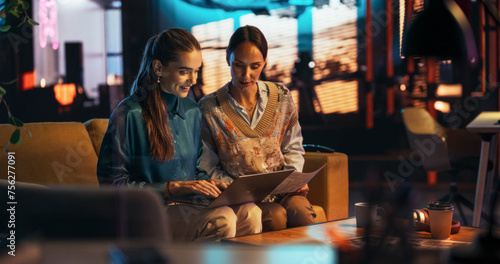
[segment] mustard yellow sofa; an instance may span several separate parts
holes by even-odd
[[[96,172],[97,161],[102,139],[107,128],[108,119],[92,119],[84,123],[76,122],[57,122],[25,123],[21,130],[22,140],[21,145],[8,145],[7,149],[15,159],[15,180],[19,182],[35,183],[45,185],[77,185],[98,187]],[[340,219],[348,217],[348,192],[349,188],[348,177],[348,166],[347,155],[340,153],[316,153],[308,152],[305,156],[306,161],[304,171],[309,172],[325,163],[328,165],[309,183],[310,190],[308,197],[318,215],[318,222]],[[8,142],[11,135],[15,128],[8,124],[0,124],[0,144],[2,145]],[[1,174],[0,179],[8,179],[8,158],[6,154],[0,154],[0,168]]]

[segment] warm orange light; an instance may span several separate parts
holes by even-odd
[[[35,87],[35,72],[33,71],[29,72],[27,72],[22,74],[22,91],[30,90],[31,89]]]
[[[72,104],[76,95],[76,88],[75,84],[58,84],[54,86],[54,91],[56,100],[60,103],[59,104],[63,106]]]
[[[441,101],[436,101],[434,104],[434,108],[444,113],[449,113],[451,108],[450,105],[450,103]]]
[[[338,80],[336,81],[327,81],[315,86],[316,95],[319,101],[319,106],[323,114],[338,113],[342,114],[354,112],[358,112],[358,82],[355,80]]]
[[[230,71],[226,61],[226,56],[225,47],[227,46],[227,42],[234,30],[234,19],[230,18],[227,19],[200,25],[192,27],[192,33],[200,42],[203,48],[203,56],[204,62],[202,74],[203,82],[202,90],[204,94],[212,93],[221,87],[231,79]]]
[[[439,84],[437,88],[436,94],[437,96],[450,97],[461,97],[462,95],[462,85],[460,84]]]

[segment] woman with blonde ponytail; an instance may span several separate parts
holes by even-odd
[[[193,35],[186,30],[178,28],[172,28],[150,38],[145,48],[139,72],[131,88],[130,95],[119,104],[110,117],[108,128],[103,140],[98,160],[97,173],[100,185],[111,185],[130,187],[141,187],[146,186],[156,189],[165,198],[175,194],[197,193],[216,198],[228,184],[209,178],[206,172],[198,167],[202,152],[201,127],[201,112],[196,102],[187,96],[191,86],[196,84],[198,73],[202,65],[202,57],[200,45]],[[168,204],[166,210],[173,241],[187,242],[192,241],[216,241],[222,238],[261,232],[261,211],[253,202],[241,205],[229,207],[225,206],[213,209],[184,208],[189,205]]]

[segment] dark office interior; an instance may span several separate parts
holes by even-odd
[[[267,0],[76,0],[31,0],[15,5],[9,0],[0,0],[0,144],[7,155],[1,158],[2,179],[8,180],[9,151],[16,151],[18,167],[29,167],[17,172],[16,181],[52,186],[63,184],[74,172],[76,176],[70,185],[97,185],[97,179],[88,180],[78,175],[87,162],[97,163],[97,156],[89,160],[79,138],[55,127],[30,130],[25,126],[32,123],[87,123],[93,119],[106,120],[121,100],[127,97],[138,70],[144,47],[150,37],[172,27],[185,28],[197,38],[202,47],[203,63],[196,85],[192,87],[189,96],[196,101],[226,84],[231,78],[226,60],[226,48],[230,36],[239,26],[252,25],[259,27],[266,36],[269,44],[269,55],[260,80],[280,82],[290,90],[299,113],[304,147],[307,152],[345,155],[345,208],[338,218],[325,209],[327,221],[355,217],[355,203],[369,200],[384,206],[387,215],[403,218],[414,209],[420,209],[445,196],[456,205],[453,216],[465,227],[498,231],[499,214],[497,205],[499,130],[474,131],[470,126],[481,113],[499,113],[491,119],[500,122],[500,7],[499,0]],[[437,255],[428,248],[408,252],[418,264],[427,260],[417,255],[431,252],[432,263],[464,263],[476,259],[492,261],[499,259],[499,237],[488,237],[492,240],[467,256]],[[353,258],[343,243],[334,243],[333,255],[313,263],[386,263],[386,255],[373,253],[368,246],[364,256],[374,256],[373,260]],[[24,153],[16,147],[34,140],[48,142],[60,140],[62,147],[39,146],[51,158],[46,167],[54,176],[43,178],[45,167],[38,169],[39,154]],[[219,263],[216,259],[225,254],[221,250],[220,255],[206,256],[204,263]],[[5,257],[5,237],[1,237],[0,261]],[[38,256],[38,263],[48,263],[41,252]],[[406,260],[403,254],[396,254],[396,262]],[[249,253],[236,247],[241,257]],[[234,263],[224,250],[227,261],[222,263]],[[28,243],[27,251],[39,249]],[[73,149],[69,143],[70,139],[78,143]],[[478,202],[482,203],[482,211],[476,211]],[[7,197],[7,190],[2,189],[1,197]],[[49,140],[49,132],[59,136]],[[324,186],[335,186],[333,179]],[[23,177],[24,170],[34,174]],[[262,257],[262,251],[251,253]],[[18,251],[23,242],[19,238]]]

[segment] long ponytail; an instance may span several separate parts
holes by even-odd
[[[165,66],[172,61],[178,61],[181,52],[191,52],[197,50],[201,50],[200,44],[192,34],[184,29],[176,28],[172,28],[150,38],[145,48],[139,72],[132,86],[131,93],[136,95],[139,98],[142,109],[142,114],[146,127],[150,144],[150,152],[154,159],[158,161],[163,162],[170,160],[174,154],[174,145],[172,135],[168,125],[168,117],[167,106],[161,95],[161,88],[157,81],[158,77],[155,73],[152,66],[153,61],[157,59]]]

